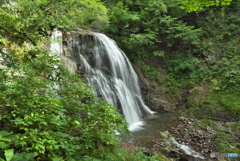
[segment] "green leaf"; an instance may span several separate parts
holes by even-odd
[[[5,153],[4,154],[6,158],[6,161],[11,161],[12,158],[14,154],[14,149],[8,149],[10,150],[5,150]]]
[[[11,134],[12,133],[10,133],[6,131],[0,131],[0,141],[5,141],[9,142],[15,140],[16,138],[16,136]]]
[[[9,145],[5,143],[3,143],[5,142],[0,142],[0,149],[4,149]]]
[[[25,152],[21,153],[16,153],[11,160],[12,161],[27,161],[31,159],[32,159],[37,156],[37,155],[36,151],[35,153],[28,153]]]
[[[61,157],[56,157],[51,160],[53,161],[63,161],[63,158]]]
[[[0,138],[0,141],[5,141],[10,142],[11,140],[12,139]]]
[[[0,131],[0,137],[3,136],[1,137],[7,136],[12,134],[6,131]]]
[[[165,54],[164,51],[157,51],[153,52],[154,57],[155,56],[159,56],[164,57]]]

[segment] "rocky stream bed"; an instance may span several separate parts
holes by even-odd
[[[170,126],[166,126],[165,133],[162,128],[160,133],[152,137],[146,137],[134,139],[130,139],[126,140],[121,143],[122,148],[126,149],[134,153],[139,151],[139,147],[145,147],[145,155],[152,155],[155,153],[164,154],[169,160],[180,161],[202,161],[206,160],[213,161],[235,161],[240,160],[240,158],[225,158],[221,157],[217,158],[211,158],[210,155],[212,153],[217,152],[217,145],[216,140],[219,136],[216,134],[220,132],[215,129],[220,129],[224,132],[229,133],[227,128],[223,125],[227,123],[219,122],[214,122],[216,128],[203,124],[200,120],[183,117],[179,116],[174,116],[176,117],[170,118]],[[238,137],[233,138],[228,138],[234,140],[239,147],[240,141]],[[132,134],[135,135],[131,138],[137,137],[138,133]],[[235,148],[230,145],[228,146]]]

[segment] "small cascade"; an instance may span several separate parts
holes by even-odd
[[[50,50],[54,56],[54,54],[58,54],[60,55],[56,57],[56,60],[60,60],[63,50],[62,43],[62,32],[57,29],[54,29],[52,33],[51,37],[55,42],[50,43]],[[53,89],[58,89],[59,87],[58,85],[54,84]],[[54,68],[57,69],[58,67],[58,65],[54,65]],[[52,76],[53,77],[57,76],[56,75],[55,72]]]
[[[57,41],[50,44],[50,50],[55,53],[59,54],[60,57],[62,54],[62,50],[63,52],[62,47],[62,32],[56,29],[54,29],[52,33],[52,34],[51,38],[55,41]]]
[[[108,102],[114,106],[120,108],[126,120],[129,124],[129,130],[133,131],[140,127],[143,124],[142,119],[144,115],[154,113],[144,103],[141,95],[139,86],[138,77],[125,54],[116,44],[114,41],[103,34],[99,33],[92,33],[93,37],[93,43],[91,47],[87,47],[84,45],[79,44],[81,49],[78,54],[81,62],[80,65],[85,71],[84,76],[87,81],[87,83],[95,87],[93,91],[96,95],[101,97]],[[88,50],[88,53],[92,53],[88,61],[86,59],[81,52],[85,51],[83,50]]]
[[[186,145],[180,144],[177,142],[173,142],[173,144],[175,144],[178,148],[182,150],[184,154],[184,158],[188,159],[190,161],[201,161],[205,160],[204,156],[201,154],[195,151],[190,147]]]

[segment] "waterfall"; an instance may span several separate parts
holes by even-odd
[[[50,44],[50,50],[54,56],[54,54],[59,54],[59,57],[56,57],[56,60],[60,60],[60,58],[62,54],[63,51],[62,46],[62,32],[56,29],[54,29],[52,33],[51,38],[55,41],[51,43]],[[53,88],[53,89],[57,89],[60,87],[54,83]],[[58,67],[58,65],[54,65],[54,68],[57,69]],[[53,73],[52,77],[55,77],[56,75],[56,73]]]
[[[84,65],[85,71],[84,77],[86,78],[88,84],[94,86],[93,92],[111,104],[116,107],[120,107],[125,119],[129,124],[129,130],[134,130],[144,123],[140,120],[142,120],[143,112],[150,114],[154,113],[144,104],[141,94],[139,84],[138,77],[128,59],[122,50],[118,47],[114,41],[103,34],[99,33],[93,33],[94,37],[92,49],[93,54],[89,63],[79,51],[81,61]]]
[[[144,124],[142,120],[144,115],[154,113],[145,105],[141,95],[139,84],[138,77],[128,59],[122,50],[118,47],[114,41],[103,34],[99,33],[88,33],[88,37],[79,38],[80,36],[78,35],[72,38],[69,42],[65,42],[68,51],[65,57],[71,57],[71,58],[67,60],[66,66],[70,66],[67,64],[75,61],[77,67],[77,71],[81,73],[86,81],[86,83],[94,87],[92,90],[95,94],[114,106],[121,110],[121,112],[124,116],[125,120],[128,122],[130,131],[134,131]],[[52,34],[60,35],[57,32]],[[67,36],[71,35],[69,32]],[[69,52],[72,54],[69,56]],[[54,38],[54,35],[51,37]]]
[[[57,41],[52,43],[50,45],[50,50],[55,53],[59,54],[60,57],[62,54],[62,32],[56,29],[54,29],[52,33],[52,34],[51,38],[55,41]]]

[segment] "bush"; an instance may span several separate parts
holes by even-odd
[[[114,153],[114,148],[119,138],[115,133],[117,131],[121,133],[127,132],[127,125],[122,116],[116,110],[116,108],[101,100],[95,97],[88,86],[81,81],[76,75],[71,74],[64,68],[57,64],[53,57],[42,54],[35,58],[31,61],[24,64],[19,65],[18,69],[4,68],[0,69],[1,77],[0,110],[0,129],[6,133],[10,133],[16,138],[9,140],[0,139],[0,157],[4,158],[7,153],[21,154],[26,153],[32,156],[36,156],[40,160],[79,160],[86,155],[98,158],[102,158],[108,153]],[[10,69],[15,72],[10,73]]]

